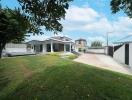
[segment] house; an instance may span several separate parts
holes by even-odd
[[[126,37],[121,40],[114,43],[115,44],[117,45],[115,46],[114,47],[114,51],[113,58],[122,63],[123,63],[132,67],[132,35],[131,35],[127,37]]]
[[[74,48],[74,42],[73,44],[72,39],[64,36],[54,36],[56,37],[51,37],[43,41],[32,40],[32,41],[27,42],[27,48],[29,52],[41,53],[52,52],[71,52]]]
[[[86,51],[87,47],[87,41],[85,39],[79,38],[81,39],[75,40],[75,48],[77,52],[80,51],[78,52],[85,51]]]
[[[3,51],[3,55],[15,55],[13,56],[18,55],[33,54],[40,53],[55,52],[62,52],[66,53],[67,52],[72,52],[70,51],[74,50],[74,42],[73,44],[72,39],[64,36],[54,36],[56,37],[51,37],[43,41],[33,40],[30,41],[26,43],[17,44],[11,43],[6,44],[5,49]]]

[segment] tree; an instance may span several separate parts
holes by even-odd
[[[132,0],[112,0],[111,3],[111,8],[113,13],[116,13],[120,11],[121,10],[123,10],[125,14],[126,13],[131,19],[132,17]]]
[[[91,43],[91,47],[98,48],[102,47],[102,42],[97,40],[96,40]]]
[[[11,42],[19,42],[24,40],[25,38],[26,35],[27,37],[27,31],[29,31],[31,29],[32,25],[30,25],[29,21],[26,19],[24,14],[21,14],[19,9],[12,10],[7,8],[5,9],[0,8],[0,57],[1,59],[2,51],[4,48],[6,44],[6,43]]]
[[[45,29],[49,31],[53,31],[57,33],[57,31],[60,31],[61,32],[63,28],[62,24],[60,23],[61,19],[64,19],[65,18],[66,10],[67,9],[69,8],[69,3],[74,0],[16,0],[19,2],[20,6],[19,8],[22,10],[23,10],[23,12],[26,16],[26,17],[34,27],[33,28],[32,30],[35,30],[35,34],[37,34],[42,33],[40,34],[44,33],[42,32],[40,27],[43,26],[45,26]]]
[[[21,6],[21,8],[25,14],[26,14],[28,19],[30,20],[32,24],[38,28],[41,26],[45,26],[45,29],[49,31],[62,31],[63,26],[61,25],[60,20],[65,18],[66,8],[67,10],[69,6],[69,2],[73,0],[18,0],[18,1]]]
[[[20,41],[24,40],[24,39],[27,34],[27,33],[42,34],[40,26],[45,26],[45,29],[49,31],[62,31],[62,27],[63,28],[60,22],[60,20],[65,18],[66,8],[67,10],[69,6],[69,2],[73,0],[18,0],[18,1],[21,6],[19,9],[14,11],[10,9],[3,9],[0,7],[0,44],[0,59],[1,57],[2,51],[6,44],[7,43],[13,41]],[[21,9],[23,13],[22,15],[21,13]]]

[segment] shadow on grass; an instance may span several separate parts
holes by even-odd
[[[18,85],[15,90],[6,97],[3,99],[8,100],[132,100],[132,94],[131,96],[132,90],[132,80],[122,75],[114,73],[109,71],[99,70],[95,68],[88,67],[82,64],[76,63],[71,63],[68,65],[63,65],[54,66],[47,68],[39,73],[34,74],[32,78],[24,80],[21,84]]]
[[[6,76],[4,72],[4,68],[0,68],[0,91],[1,91],[7,86],[10,81],[8,77]]]

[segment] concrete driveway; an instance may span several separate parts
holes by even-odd
[[[83,54],[76,59],[74,61],[86,64],[92,65],[97,67],[106,69],[122,73],[132,75],[132,70],[127,66],[119,63],[112,58],[106,55],[100,54]]]

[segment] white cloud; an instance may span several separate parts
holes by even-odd
[[[119,33],[123,33],[121,34],[126,33],[131,33],[132,31],[132,19],[131,19],[127,17],[119,17],[118,20],[113,22],[113,25],[115,32]]]
[[[115,37],[119,39],[121,37],[125,36],[129,34],[132,34],[132,19],[131,19],[127,17],[119,17],[115,20],[112,21],[110,20],[106,17],[93,9],[89,7],[83,6],[84,7],[72,6],[67,10],[67,12],[65,20],[62,21],[64,29],[62,30],[65,31],[60,34],[67,33],[78,32],[91,33],[95,34],[94,37],[88,37],[88,40],[91,41],[95,39],[99,39],[100,40],[105,41],[106,33],[109,32],[113,31],[113,33],[109,34],[109,35],[111,39],[109,40],[113,40]],[[39,40],[44,40],[44,39],[49,37],[49,36],[53,36],[53,33],[48,36],[47,36],[47,32],[42,36],[31,36],[30,39]],[[84,38],[86,38],[85,36]],[[79,39],[79,36],[78,37]]]
[[[91,8],[87,7],[82,7],[72,6],[68,11],[67,9],[66,20],[70,21],[74,21],[81,22],[79,21],[84,22],[90,22],[94,20],[94,19],[99,17],[99,15],[96,11]]]
[[[87,39],[89,47],[90,46],[92,42],[97,40],[101,42],[103,43],[101,44],[105,45],[106,40],[105,37],[101,36],[97,36],[93,37],[88,37]]]
[[[130,33],[128,34],[132,35],[132,33]]]
[[[97,40],[103,42],[107,41],[106,40],[104,37],[100,36],[97,36],[93,37],[88,37],[88,41],[93,41]]]
[[[44,40],[50,37],[46,35],[32,35],[28,38],[27,39],[26,41],[35,40],[43,41]]]
[[[132,33],[132,19],[131,19],[127,17],[121,17],[117,18],[117,20],[112,21],[108,20],[105,16],[99,13],[93,9],[89,7],[82,7],[72,6],[67,12],[65,21],[63,22],[64,30],[65,31],[81,31],[89,33],[96,33],[101,35],[105,35],[108,32],[114,31],[113,34],[113,35],[118,34],[118,35],[121,34],[126,34],[126,35],[130,33]]]
[[[102,33],[109,31],[113,30],[112,29],[112,27],[108,20],[105,18],[100,18],[99,20],[85,25],[83,29],[87,31],[97,32]]]
[[[63,23],[64,27],[64,31],[78,31],[93,32],[103,33],[112,29],[112,27],[110,23],[107,19],[107,18],[97,12],[93,9],[89,7],[82,7],[72,6],[67,12],[65,21]]]

